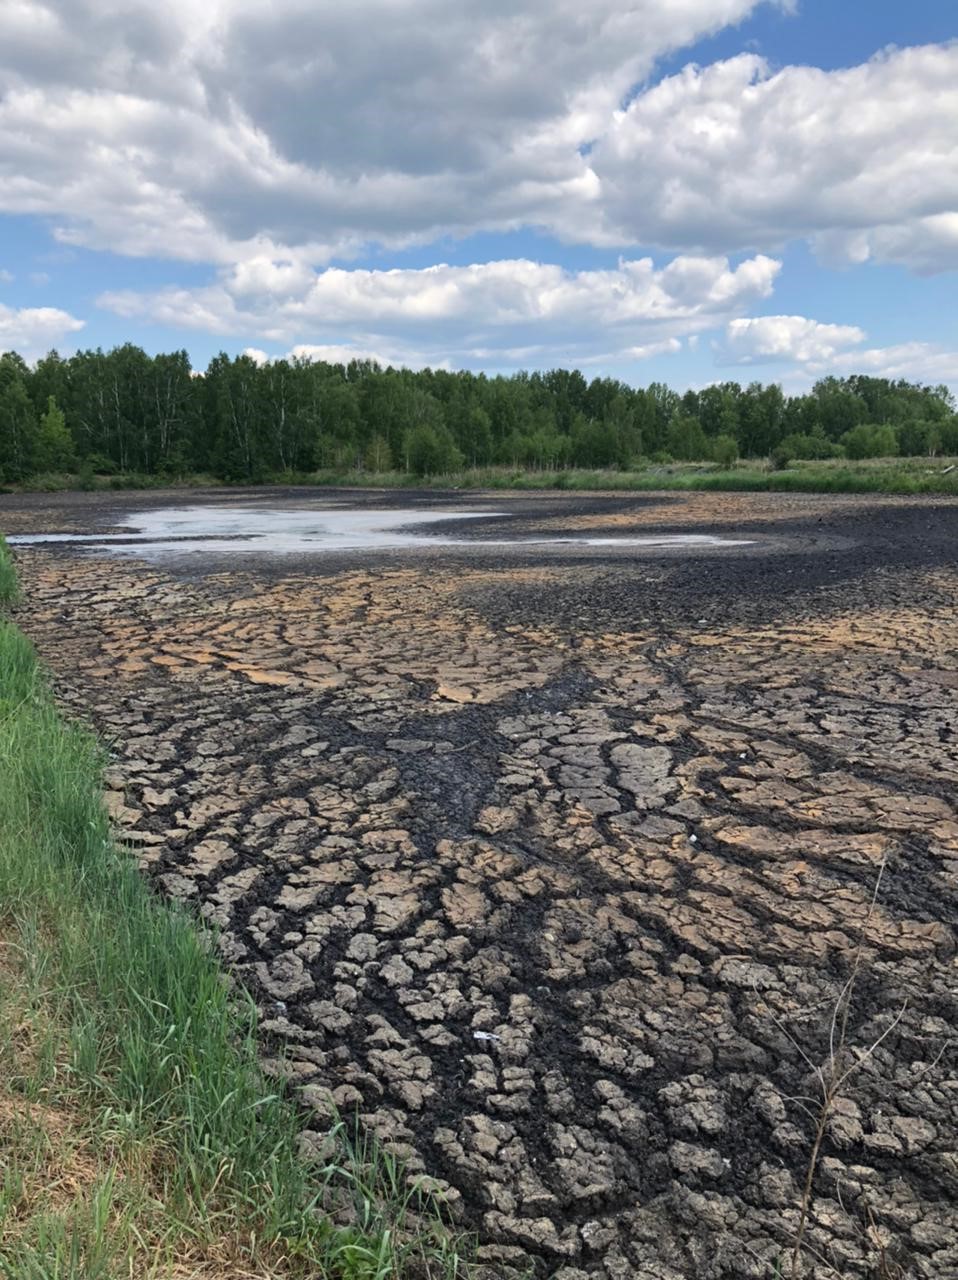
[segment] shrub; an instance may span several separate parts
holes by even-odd
[[[667,440],[669,450],[675,458],[687,461],[701,460],[709,455],[708,443],[698,418],[683,414],[677,414],[673,419],[668,429]]]
[[[793,460],[820,460],[844,457],[845,452],[842,446],[830,441],[821,433],[794,433],[784,438],[773,450],[771,455],[774,467],[781,469]]]
[[[895,456],[898,452],[898,439],[894,428],[889,425],[862,424],[853,428],[841,437],[847,455],[850,459],[857,460],[871,458]]]
[[[732,435],[718,435],[711,443],[711,459],[724,468],[729,468],[737,461],[739,454],[738,442]]]
[[[463,459],[448,430],[443,427],[438,428],[424,423],[414,428],[406,434],[404,445],[408,469],[415,475],[421,477],[448,473],[461,467]]]
[[[88,467],[91,472],[100,475],[112,475],[116,473],[117,468],[113,462],[102,453],[91,453],[83,461],[81,470],[86,470]]]

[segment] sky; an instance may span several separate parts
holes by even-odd
[[[799,392],[826,374],[866,373],[958,387],[958,5],[949,0],[450,0],[165,0],[0,0],[0,348],[37,356],[133,341],[151,352],[185,348],[200,369],[220,350],[264,360],[290,355],[499,372],[564,366],[641,385],[660,380],[680,389],[726,380],[775,382]]]

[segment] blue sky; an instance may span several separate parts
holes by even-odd
[[[461,0],[355,0],[347,9],[328,0],[212,0],[200,18],[190,0],[172,0],[162,13],[144,0],[125,0],[120,18],[109,0],[25,1],[0,9],[0,345],[28,356],[133,340],[152,352],[185,347],[199,367],[220,349],[269,359],[293,352],[333,359],[365,354],[396,363],[504,370],[578,364],[586,373],[694,387],[722,379],[777,381],[798,390],[826,373],[868,372],[958,386],[958,10],[950,0],[797,0],[523,0],[480,7]]]

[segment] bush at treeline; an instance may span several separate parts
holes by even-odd
[[[227,480],[259,480],[272,475],[330,469],[444,474],[465,467],[500,465],[526,469],[629,468],[645,461],[708,460],[728,466],[738,457],[770,458],[780,467],[795,459],[958,453],[958,418],[948,389],[862,376],[821,379],[808,394],[787,397],[778,385],[725,383],[681,395],[659,382],[644,388],[566,370],[492,377],[477,373],[383,368],[369,361],[338,364],[280,359],[261,366],[247,356],[217,355],[200,376],[184,351],[152,357],[130,343],[109,351],[84,351],[66,359],[53,352],[31,367],[13,352],[0,356],[0,481],[15,482],[52,472],[177,476],[203,472]]]

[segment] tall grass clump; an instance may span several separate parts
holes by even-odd
[[[826,463],[795,463],[789,468],[776,470],[761,461],[743,462],[727,468],[711,462],[636,465],[635,469],[583,469],[543,470],[503,467],[481,467],[424,477],[405,472],[322,471],[270,477],[271,482],[319,487],[440,490],[591,491],[645,492],[652,491],[689,491],[880,494],[934,494],[958,496],[958,469],[926,465],[926,459],[885,459],[882,466],[868,462],[832,464]]]
[[[229,991],[210,946],[185,913],[157,902],[132,862],[115,848],[96,781],[101,763],[98,746],[89,734],[60,720],[26,638],[11,624],[0,622],[0,901],[6,914],[33,920],[53,951],[61,991],[66,992],[83,1062],[76,1064],[90,1083],[105,1084],[137,1128],[147,1123],[172,1154],[170,1191],[185,1197],[208,1191],[227,1171],[232,1190],[246,1197],[266,1178],[280,1193],[269,1202],[272,1214],[289,1218],[305,1192],[300,1168],[289,1156],[295,1136],[293,1113],[265,1088],[256,1064],[252,1010]]]
[[[0,607],[11,605],[19,599],[19,586],[16,571],[6,543],[4,538],[0,535]]]
[[[454,471],[426,475],[394,470],[383,472],[345,468],[328,468],[316,471],[284,470],[229,481],[211,474],[169,473],[157,475],[129,472],[108,475],[96,474],[88,467],[73,475],[39,475],[24,482],[22,488],[50,492],[68,489],[111,491],[165,488],[236,487],[268,485],[397,490],[550,490],[667,491],[704,490],[738,492],[934,494],[958,496],[958,464],[947,458],[889,457],[874,459],[793,460],[785,467],[774,468],[769,459],[745,459],[734,465],[707,460],[684,462],[660,462],[638,458],[629,469],[545,469],[503,465],[462,468]]]
[[[346,1142],[337,1128],[321,1161],[300,1155],[301,1117],[291,1100],[265,1076],[258,1061],[255,1006],[226,980],[211,937],[184,909],[159,899],[111,833],[100,790],[101,750],[91,734],[60,716],[30,643],[10,621],[0,620],[0,928],[5,964],[16,958],[17,982],[4,987],[0,971],[0,1024],[9,1023],[11,991],[18,983],[62,1034],[59,1046],[47,1052],[46,1084],[38,1092],[98,1116],[148,1153],[151,1204],[164,1206],[164,1240],[227,1236],[244,1241],[244,1257],[276,1276],[320,1275],[351,1280],[390,1280],[403,1276],[462,1276],[457,1244],[443,1227],[438,1207],[400,1190],[404,1179],[375,1147]],[[0,1276],[31,1274],[30,1253],[13,1232],[0,1186]],[[0,580],[5,601],[16,597],[16,581],[6,548],[0,546]],[[86,1280],[92,1270],[63,1270],[64,1280]],[[329,1202],[337,1205],[337,1226],[322,1211]],[[354,1202],[362,1211],[352,1222],[342,1208]]]

